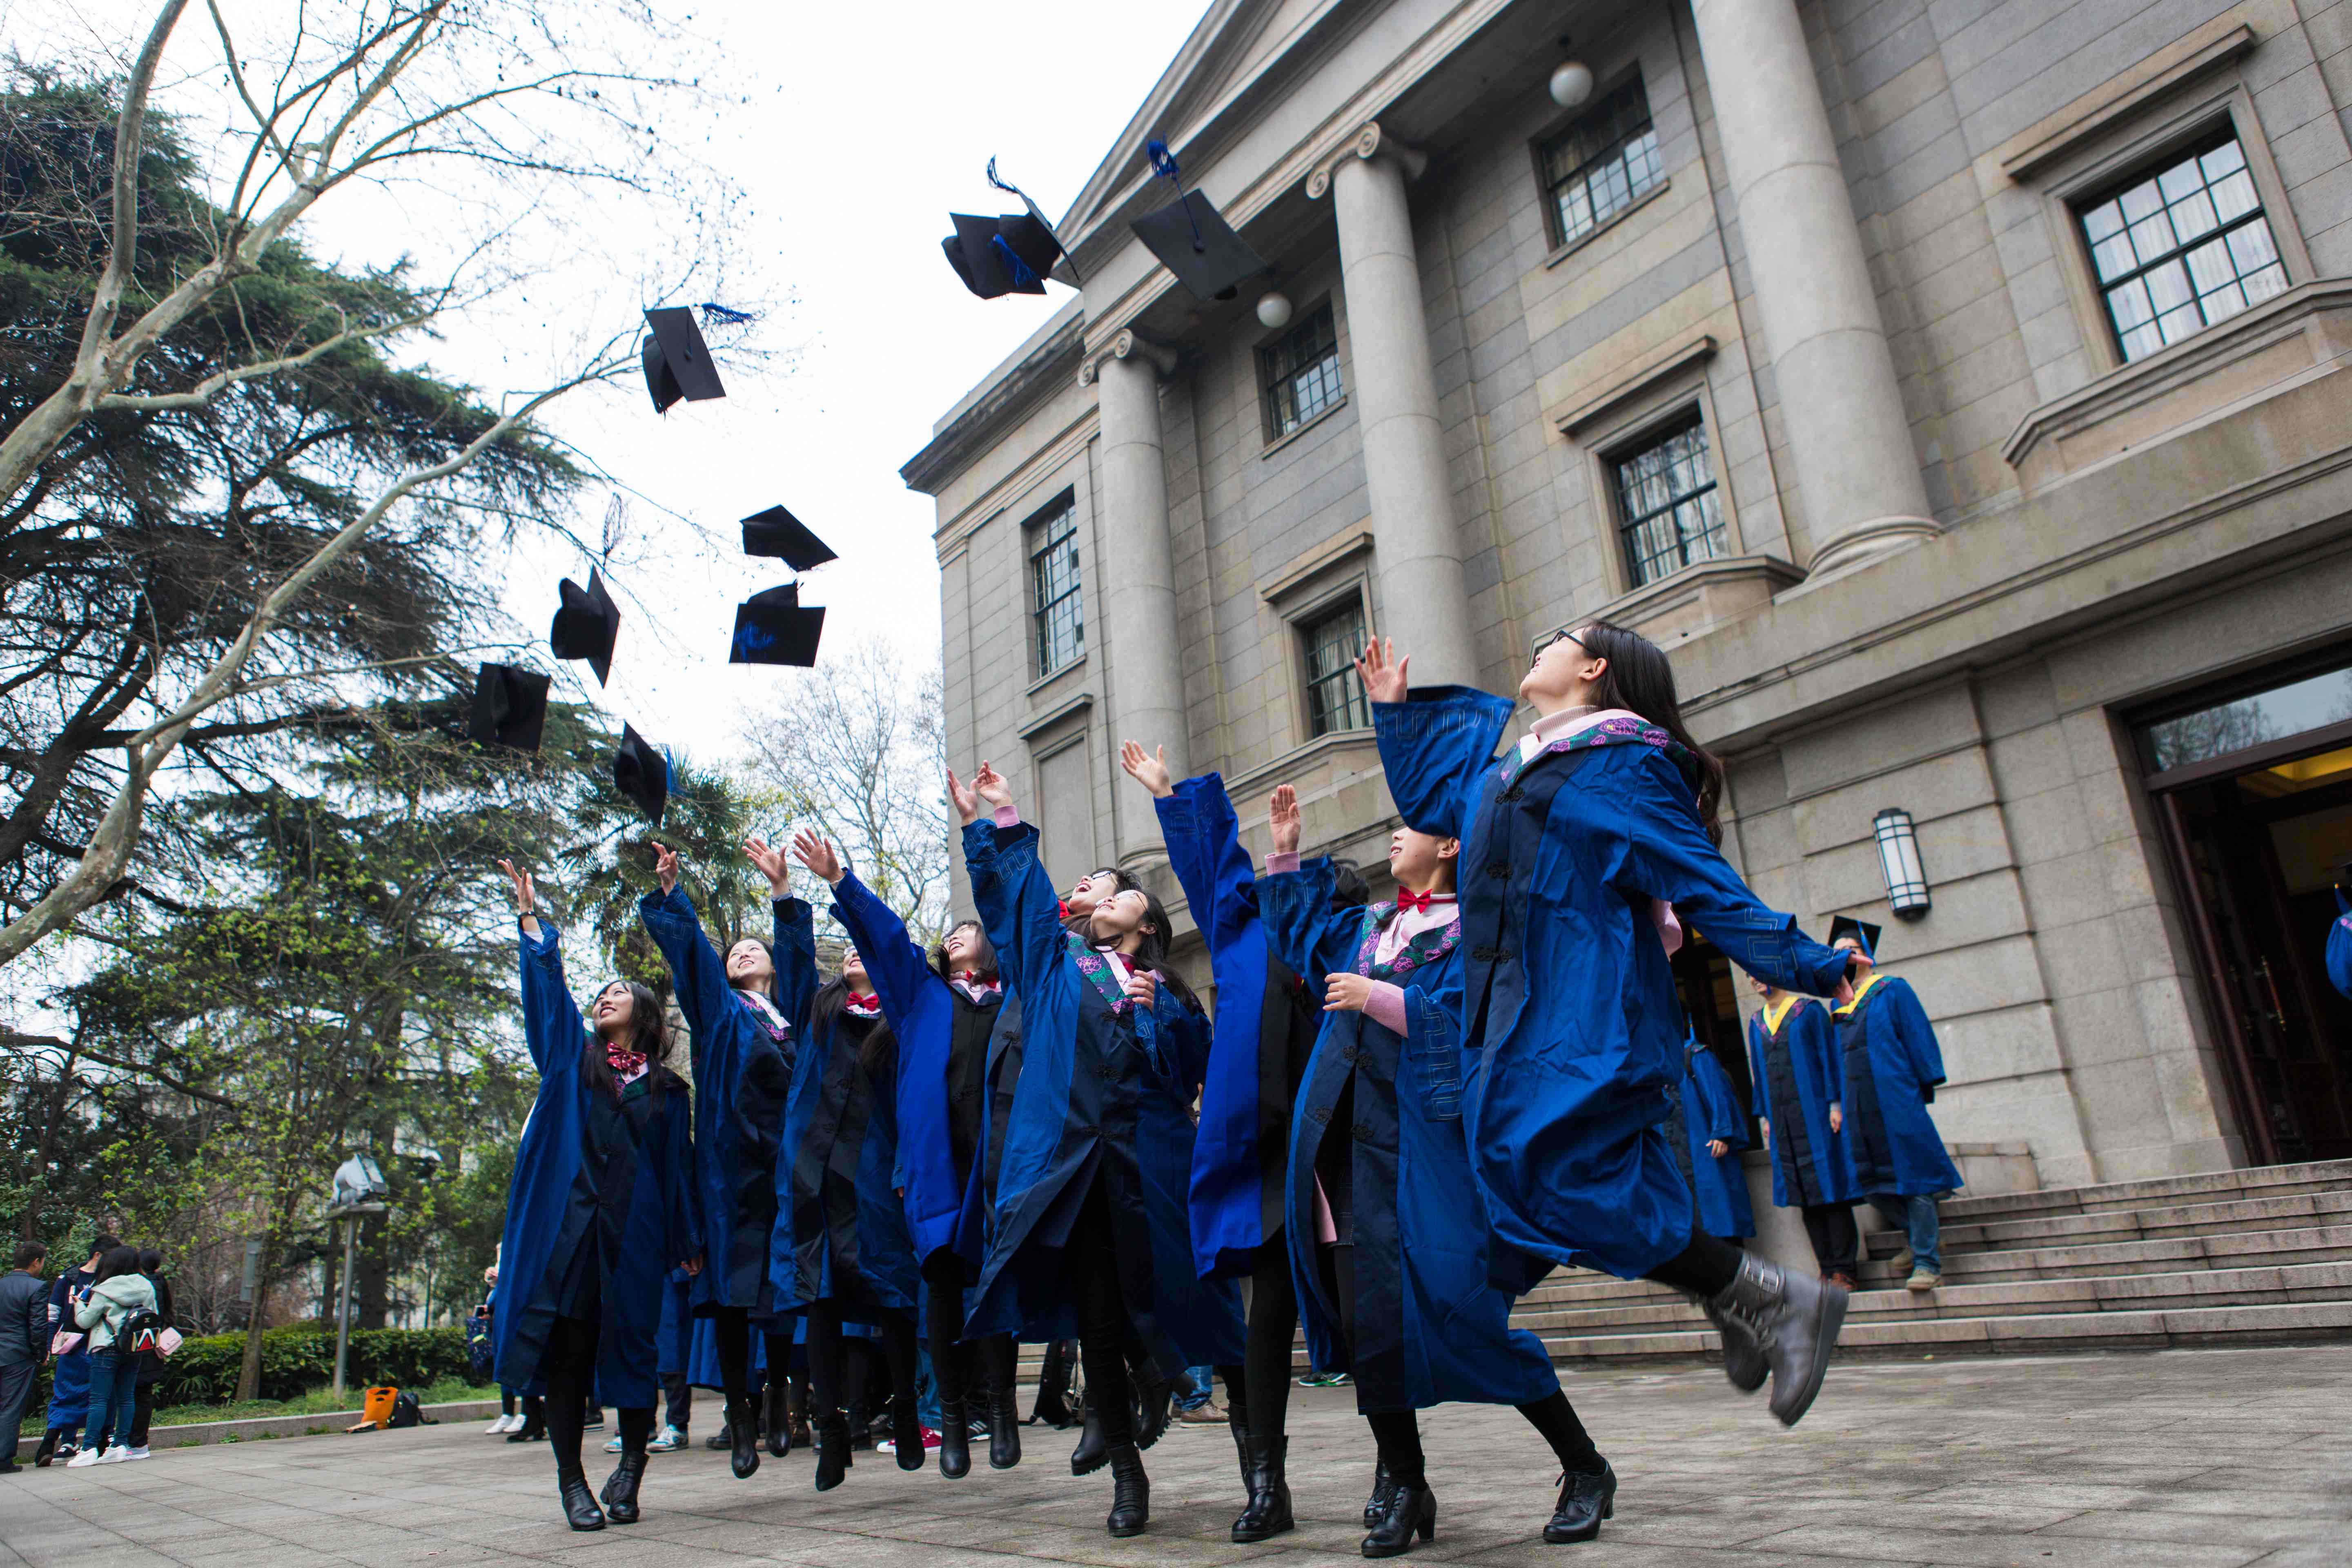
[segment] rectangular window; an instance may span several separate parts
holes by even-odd
[[[2126,363],[2137,360],[2283,291],[2289,282],[2240,142],[2231,129],[2080,210],[2080,220],[2118,346]]]
[[[1085,653],[1081,591],[1076,536],[1074,501],[1067,497],[1026,526],[1031,592],[1031,608],[1037,669],[1041,678],[1074,661]]]
[[[1372,717],[1354,662],[1366,646],[1366,626],[1360,596],[1351,595],[1341,604],[1301,624],[1299,628],[1305,650],[1309,738],[1347,730],[1370,728]]]
[[[1565,245],[1601,226],[1660,184],[1661,168],[1657,142],[1642,80],[1637,77],[1608,94],[1593,110],[1540,146],[1539,153],[1556,245]]]
[[[1268,441],[1280,439],[1338,402],[1343,391],[1332,306],[1327,301],[1280,338],[1258,350]]]
[[[1636,587],[1659,580],[1695,563],[1725,555],[1727,545],[1703,416],[1694,408],[1685,418],[1612,463],[1632,584]]]

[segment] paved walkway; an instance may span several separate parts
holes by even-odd
[[[1569,1391],[1624,1479],[1614,1519],[1597,1545],[1547,1548],[1537,1536],[1551,1504],[1553,1470],[1513,1411],[1454,1406],[1424,1417],[1439,1533],[1414,1559],[1502,1565],[1911,1563],[2302,1568],[2352,1563],[2352,1346],[1842,1365],[1807,1424],[1788,1435],[1710,1371],[1569,1374]],[[1020,1560],[1104,1565],[1255,1563],[1286,1568],[1359,1563],[1357,1518],[1371,1468],[1366,1437],[1346,1391],[1296,1391],[1290,1472],[1302,1526],[1265,1547],[1234,1547],[1225,1532],[1239,1499],[1231,1444],[1221,1429],[1176,1427],[1147,1458],[1155,1488],[1150,1534],[1118,1542],[1102,1533],[1108,1478],[1067,1475],[1069,1436],[1027,1427],[1024,1465],[951,1483],[862,1455],[846,1485],[819,1498],[801,1452],[737,1483],[720,1455],[701,1449],[654,1458],[642,1524],[575,1537],[561,1525],[545,1449],[480,1436],[480,1425],[194,1448],[130,1467],[31,1471],[0,1480],[0,1562],[124,1568],[171,1562],[254,1568],[301,1563],[452,1564],[560,1559],[597,1568],[777,1562],[845,1568],[998,1568]]]

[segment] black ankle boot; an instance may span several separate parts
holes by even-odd
[[[1388,1509],[1361,1543],[1361,1554],[1370,1559],[1399,1555],[1409,1550],[1416,1534],[1424,1543],[1433,1539],[1435,1510],[1433,1495],[1425,1485],[1416,1486],[1394,1483]]]
[[[1100,1468],[1109,1458],[1109,1447],[1099,1415],[1090,1397],[1085,1406],[1080,1441],[1072,1453],[1070,1463],[1072,1473],[1077,1476],[1087,1475]]]
[[[1604,1459],[1598,1473],[1573,1471],[1565,1473],[1556,1510],[1543,1531],[1544,1540],[1551,1543],[1570,1543],[1591,1541],[1598,1537],[1601,1521],[1613,1514],[1613,1498],[1619,1484],[1612,1469]]]
[[[1244,1513],[1232,1527],[1231,1539],[1239,1544],[1260,1542],[1296,1528],[1292,1504],[1285,1476],[1286,1436],[1261,1438],[1252,1434],[1248,1443],[1250,1501]]]
[[[812,1424],[815,1454],[814,1489],[825,1491],[840,1485],[852,1463],[849,1434],[845,1419],[838,1413],[816,1417]]]
[[[870,1451],[875,1447],[870,1413],[861,1400],[850,1404],[847,1408],[846,1420],[851,1451]]]
[[[786,1398],[787,1432],[790,1444],[803,1447],[809,1447],[813,1441],[809,1422],[805,1384],[795,1379],[789,1384]]]
[[[1115,1480],[1114,1503],[1107,1520],[1108,1532],[1114,1537],[1129,1537],[1142,1533],[1149,1521],[1150,1485],[1137,1448],[1130,1443],[1108,1449],[1108,1459]]]
[[[560,1493],[568,1524],[575,1531],[599,1531],[605,1527],[606,1519],[582,1474],[559,1477]]]
[[[1171,1385],[1155,1371],[1147,1371],[1136,1375],[1137,1405],[1133,1430],[1138,1449],[1149,1449],[1160,1438],[1169,1425],[1172,1393]]]
[[[755,1403],[747,1396],[728,1402],[728,1424],[730,1441],[730,1468],[736,1479],[749,1479],[760,1466],[758,1419]]]
[[[939,1456],[939,1468],[942,1476],[949,1479],[962,1479],[970,1473],[969,1436],[965,1406],[961,1399],[942,1399],[941,1404],[942,1423]]]
[[[1248,1431],[1244,1426],[1229,1423],[1229,1427],[1236,1450],[1238,1467],[1245,1495],[1245,1506],[1243,1517],[1246,1517],[1248,1503],[1255,1499],[1256,1491],[1256,1479],[1252,1462]],[[1238,1530],[1243,1527],[1238,1517],[1234,1529]]]
[[[1377,1526],[1388,1510],[1396,1486],[1384,1459],[1377,1464],[1373,1488],[1363,1511],[1363,1525],[1368,1531]]]
[[[793,1443],[784,1379],[780,1375],[772,1379],[766,1388],[764,1397],[764,1423],[767,1451],[772,1457],[780,1458],[789,1456]]]
[[[903,1470],[917,1470],[924,1467],[927,1456],[920,1414],[911,1400],[895,1397],[892,1403],[892,1441],[898,1468]]]
[[[641,1517],[637,1500],[639,1486],[646,1466],[646,1456],[644,1452],[629,1453],[625,1451],[601,1493],[606,1519],[615,1525],[636,1523]]]
[[[1015,1394],[1009,1389],[1002,1393],[992,1391],[988,1394],[989,1462],[992,1468],[1005,1469],[1018,1466],[1022,1455]]]

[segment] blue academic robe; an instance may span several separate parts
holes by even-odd
[[[1375,963],[1376,942],[1395,905],[1333,910],[1331,862],[1322,858],[1259,883],[1267,928],[1285,963],[1308,980],[1309,997],[1320,1007],[1328,974],[1354,972],[1402,987],[1408,1030],[1402,1037],[1365,1012],[1327,1012],[1298,1095],[1286,1172],[1286,1238],[1311,1360],[1319,1369],[1350,1373],[1361,1413],[1422,1408],[1448,1401],[1528,1404],[1554,1394],[1559,1380],[1539,1338],[1510,1325],[1511,1296],[1491,1283],[1496,1273],[1528,1274],[1526,1259],[1496,1269],[1493,1237],[1471,1169],[1461,1118],[1462,921],[1419,934],[1386,964]],[[1318,1254],[1315,1193],[1319,1166],[1346,1198],[1354,1291],[1356,1332],[1350,1347]]]
[[[1753,1113],[1764,1121],[1774,1174],[1773,1201],[1778,1207],[1798,1207],[1852,1204],[1861,1197],[1845,1137],[1829,1127],[1828,1108],[1841,1100],[1843,1086],[1842,1058],[1828,1009],[1809,999],[1797,996],[1781,1016],[1777,1028],[1768,1026],[1766,1011],[1760,1009],[1748,1023]]]
[[[1634,720],[1608,720],[1543,749],[1523,766],[1516,751],[1495,759],[1514,704],[1468,688],[1416,689],[1403,703],[1372,705],[1389,787],[1407,824],[1421,831],[1461,838],[1465,1040],[1472,1057],[1463,1095],[1472,1161],[1498,1237],[1522,1254],[1634,1278],[1680,1253],[1691,1236],[1691,1200],[1664,1134],[1685,1032],[1667,954],[1649,918],[1650,901],[1662,898],[1745,970],[1791,989],[1828,994],[1843,978],[1846,957],[1805,937],[1791,917],[1764,908],[1702,830],[1679,748],[1657,728]],[[1534,1279],[1501,1281],[1522,1290]]]
[[[805,1020],[810,995],[786,990],[785,976],[803,985],[814,979],[814,933],[812,910],[805,900],[788,899],[772,902],[776,979],[769,998],[788,1024],[782,1036],[729,984],[722,958],[702,930],[693,905],[682,889],[647,894],[640,902],[641,920],[672,971],[676,998],[695,1044],[696,1196],[699,1205],[706,1251],[705,1267],[691,1285],[695,1310],[738,1307],[765,1317],[772,1308],[768,1251],[777,1208],[776,1168],[793,1050],[791,1020]]]
[[[1057,896],[1036,857],[1036,829],[1026,823],[1002,829],[984,820],[966,826],[965,853],[976,905],[1023,1011],[1021,1066],[998,1167],[987,1250],[967,1332],[1028,1331],[1066,1316],[1061,1258],[1081,1203],[1100,1181],[1113,1222],[1116,1267],[1131,1326],[1165,1377],[1175,1378],[1190,1364],[1237,1363],[1242,1341],[1237,1293],[1228,1282],[1202,1282],[1190,1265],[1191,1239],[1184,1211],[1192,1149],[1172,1126],[1191,1091],[1162,1049],[1181,1058],[1206,1049],[1196,1023],[1186,1022],[1162,1047],[1157,1017],[1171,1007],[1137,1007],[1118,992],[1106,960],[1071,945],[1060,922]]]
[[[1682,1139],[1675,1146],[1685,1158],[1678,1161],[1693,1190],[1699,1229],[1723,1239],[1745,1238],[1755,1235],[1752,1205],[1738,1153],[1748,1145],[1748,1119],[1741,1111],[1727,1077],[1707,1048],[1693,1040],[1686,1047],[1686,1062],[1680,1086],[1675,1118]],[[1708,1146],[1715,1139],[1726,1142],[1729,1152],[1717,1158]]]
[[[690,1364],[695,1318],[692,1303],[693,1279],[682,1269],[675,1269],[665,1281],[660,1319],[657,1331],[656,1369],[657,1376],[664,1379],[688,1373]]]
[[[2339,914],[2330,930],[2326,947],[2326,966],[2331,984],[2344,995],[2352,999],[2352,901],[2339,887],[2336,892]]]
[[[1170,859],[1209,952],[1215,993],[1213,1034],[1207,1057],[1190,1184],[1189,1209],[1195,1269],[1207,1278],[1249,1273],[1260,1247],[1277,1239],[1283,1223],[1293,1099],[1318,1031],[1297,973],[1273,952],[1260,918],[1258,891],[1248,856],[1240,844],[1237,818],[1218,773],[1177,784],[1173,795],[1155,801]]]
[[[955,1235],[956,1250],[977,1267],[986,1259],[993,1226],[999,1177],[1020,1078],[1024,1051],[1024,1014],[1019,996],[1007,982],[988,1042],[982,1088],[986,1113],[981,1128],[981,1142],[966,1186]],[[1076,1337],[1075,1310],[1066,1300],[1026,1303],[1041,1310],[1024,1317],[1014,1335],[1027,1342],[1050,1342]],[[1074,952],[1084,946],[1074,936],[1065,940]]]
[[[1834,1009],[1843,1082],[1842,1103],[1844,1140],[1853,1164],[1856,1186],[1863,1194],[1942,1195],[1963,1185],[1927,1109],[1946,1076],[1931,1026],[1913,989],[1900,978],[1873,973],[1857,989],[1854,1002]]]
[[[526,1394],[544,1394],[540,1361],[559,1308],[558,1292],[578,1247],[593,1247],[600,1326],[595,1376],[598,1400],[622,1409],[650,1407],[656,1403],[657,1344],[666,1280],[673,1268],[702,1253],[698,1210],[694,1201],[689,1099],[681,1081],[658,1065],[625,1089],[620,1108],[593,1106],[583,1060],[593,1040],[565,986],[557,930],[541,921],[539,937],[521,935],[521,995],[525,1039],[541,1079],[515,1157],[500,1252],[502,1289],[493,1328],[498,1381]],[[594,1125],[615,1120],[626,1131],[606,1143],[600,1173],[587,1162],[585,1146]]]
[[[52,1391],[46,1411],[45,1428],[70,1428],[81,1426],[87,1418],[92,1358],[86,1332],[75,1350],[54,1359],[52,1365]],[[58,1329],[76,1327],[68,1313],[71,1292],[94,1280],[95,1274],[79,1268],[63,1272],[51,1285],[48,1301],[47,1328],[52,1335]],[[47,1341],[45,1337],[41,1347],[45,1352]]]

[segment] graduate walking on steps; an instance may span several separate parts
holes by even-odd
[[[1858,1239],[1851,1206],[1861,1198],[1843,1131],[1842,1061],[1832,1022],[1826,1007],[1750,975],[1764,1005],[1748,1023],[1754,1113],[1758,1118],[1773,1168],[1773,1200],[1776,1206],[1799,1208],[1822,1279],[1850,1291],[1855,1286]]]
[[[1554,1543],[1591,1541],[1612,1510],[1618,1479],[1571,1408],[1539,1338],[1509,1326],[1512,1299],[1491,1280],[1533,1273],[1528,1259],[1500,1259],[1474,1178],[1463,1131],[1461,1015],[1465,924],[1455,894],[1459,841],[1403,827],[1391,834],[1389,858],[1398,895],[1366,910],[1336,906],[1332,861],[1300,862],[1301,816],[1291,785],[1276,788],[1269,807],[1273,850],[1258,889],[1268,932],[1281,958],[1307,981],[1324,1018],[1292,1123],[1286,1229],[1313,1363],[1323,1372],[1349,1372],[1379,1457],[1361,1550],[1366,1557],[1393,1556],[1433,1537],[1436,1516],[1415,1411],[1443,1402],[1512,1404],[1544,1439],[1562,1470],[1562,1488],[1542,1535]]]
[[[1913,989],[1903,980],[1874,970],[1855,986],[1853,999],[1833,1010],[1842,1073],[1844,1134],[1859,1191],[1888,1222],[1906,1233],[1907,1245],[1895,1262],[1909,1291],[1924,1292],[1940,1285],[1940,1226],[1937,1201],[1964,1184],[1927,1110],[1946,1076],[1932,1026]],[[1875,961],[1880,927],[1840,916],[1832,922],[1832,945]]]
[[[1408,826],[1463,843],[1464,1042],[1470,1055],[1462,1100],[1471,1159],[1504,1258],[1528,1256],[1535,1267],[1508,1285],[1523,1291],[1550,1265],[1569,1264],[1666,1283],[1698,1299],[1725,1338],[1727,1374],[1745,1391],[1771,1375],[1773,1415],[1793,1426],[1816,1396],[1845,1312],[1846,1296],[1695,1229],[1690,1199],[1663,1131],[1685,1035],[1664,940],[1678,914],[1749,970],[1816,994],[1841,993],[1852,960],[1804,937],[1790,916],[1765,909],[1717,850],[1714,837],[1723,770],[1684,729],[1666,657],[1643,637],[1600,622],[1555,637],[1538,653],[1518,690],[1538,714],[1532,732],[1499,760],[1495,753],[1516,705],[1469,688],[1408,689],[1404,661],[1376,641],[1360,661],[1389,785]]]
[[[751,1333],[756,1329],[770,1338],[767,1363],[780,1368],[791,1346],[791,1322],[776,1314],[769,1257],[778,1211],[778,1163],[793,1053],[814,997],[814,931],[811,906],[793,896],[780,853],[753,837],[744,850],[770,880],[774,946],[745,935],[721,958],[701,928],[694,904],[678,887],[678,858],[667,848],[656,849],[659,890],[640,900],[640,918],[671,971],[675,994],[699,1060],[692,1091],[696,1109],[695,1191],[703,1218],[706,1267],[690,1283],[688,1300],[694,1316],[712,1318],[734,1476],[748,1479],[759,1467],[760,1416],[752,1403]],[[786,1452],[781,1428],[772,1431],[772,1453]],[[776,952],[793,955],[780,966]]]
[[[681,1081],[662,1064],[669,1045],[659,1004],[645,986],[616,978],[599,992],[586,1023],[565,987],[558,931],[539,921],[532,879],[503,860],[519,916],[524,1034],[541,1081],[517,1153],[499,1255],[503,1282],[493,1330],[497,1381],[542,1399],[565,1516],[574,1531],[635,1522],[657,1394],[657,1341],[666,1279],[675,1267],[699,1273],[703,1247],[694,1194],[688,1097]],[[625,1451],[598,1499],[584,1481],[581,1448],[584,1408],[591,1398],[617,1407]]]
[[[992,1468],[1010,1468],[1020,1461],[1020,1445],[1013,1384],[1016,1347],[1009,1332],[964,1340],[965,1289],[977,1279],[979,1255],[958,1251],[956,1236],[977,1158],[985,1142],[984,1078],[988,1048],[1003,997],[995,953],[978,921],[961,921],[948,932],[935,956],[911,940],[902,921],[846,867],[833,844],[805,831],[795,836],[794,854],[831,887],[837,915],[865,963],[899,1048],[896,1086],[900,1188],[913,1248],[924,1285],[930,1356],[940,1409],[940,1470],[951,1479],[970,1473],[968,1400],[984,1389]]]
[[[1668,1139],[1685,1179],[1692,1187],[1698,1227],[1709,1235],[1730,1242],[1755,1235],[1752,1205],[1739,1155],[1749,1144],[1746,1118],[1727,1075],[1709,1049],[1694,1037],[1685,1041],[1684,1070],[1668,1125]]]

